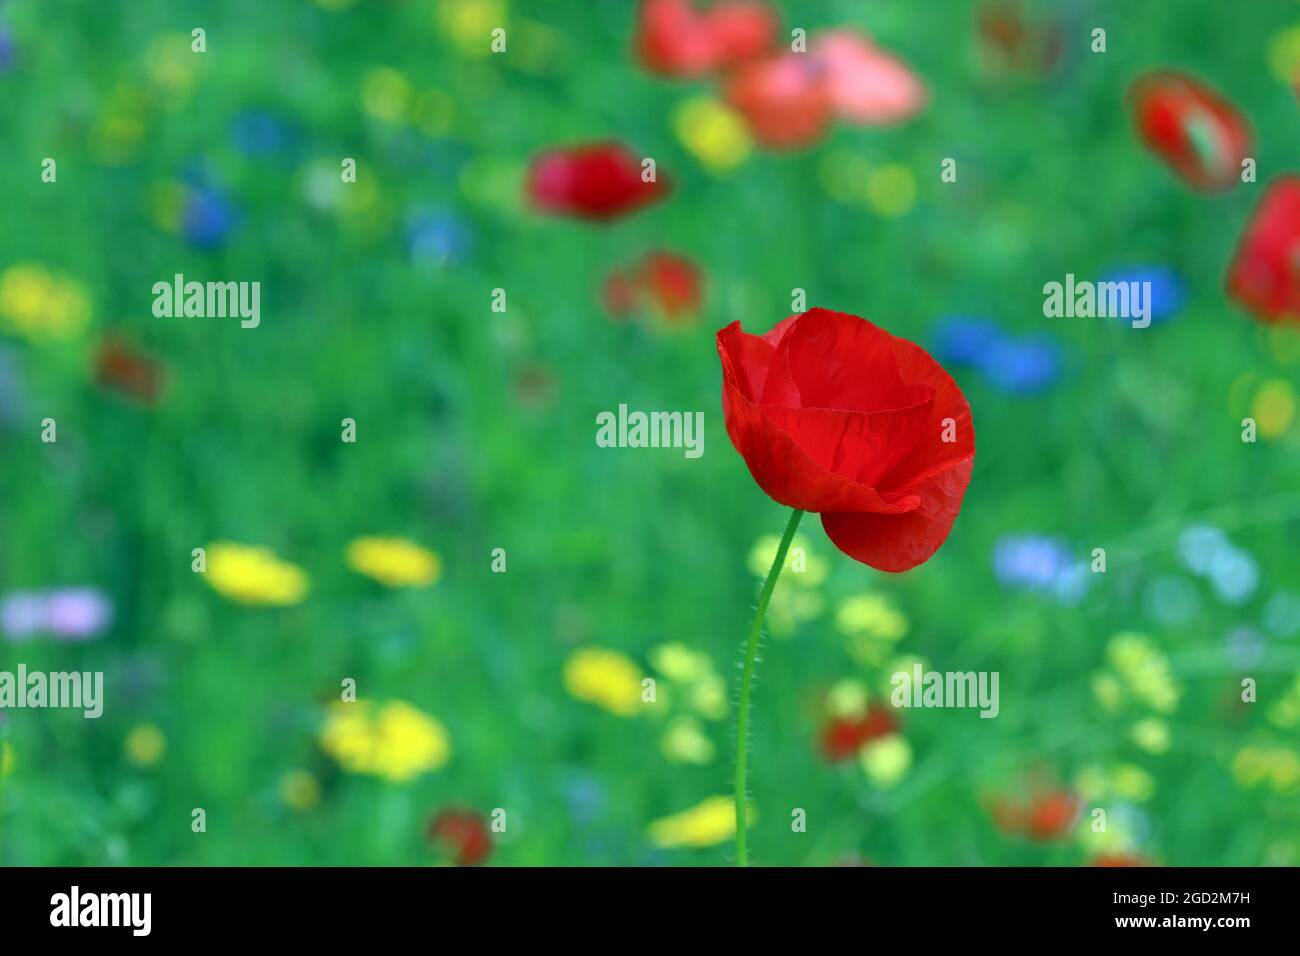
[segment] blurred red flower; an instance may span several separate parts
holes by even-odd
[[[902,572],[929,560],[948,536],[970,480],[975,452],[975,436],[969,405],[950,375],[920,347],[855,316],[818,308],[784,320],[764,336],[749,335],[735,322],[716,333],[723,372],[723,409],[728,435],[760,487],[773,499],[790,507],[821,513],[824,529],[834,544],[850,557],[883,571]]]
[[[741,65],[727,80],[724,93],[728,101],[745,119],[754,137],[764,146],[775,149],[800,149],[815,143],[825,135],[832,116],[832,105],[829,91],[806,54],[785,53]]]
[[[995,798],[989,807],[989,813],[998,829],[1007,835],[1022,836],[1042,843],[1067,838],[1079,813],[1079,798],[1070,790],[1055,788],[1032,793],[1022,802],[1006,797]]]
[[[1095,867],[1148,867],[1153,865],[1149,860],[1135,854],[1119,853],[1098,854],[1087,865]]]
[[[1144,143],[1193,188],[1208,192],[1227,190],[1239,181],[1243,163],[1251,147],[1251,137],[1246,121],[1239,111],[1210,88],[1191,75],[1170,71],[1157,71],[1140,76],[1130,87],[1128,98],[1139,133]]]
[[[821,741],[823,754],[828,761],[836,762],[852,757],[868,742],[892,733],[898,728],[898,723],[892,711],[880,704],[873,703],[863,715],[856,717],[838,717],[830,719],[823,727]]]
[[[621,144],[602,142],[549,150],[534,157],[527,178],[527,192],[532,202],[544,212],[597,221],[612,220],[665,197],[671,186],[664,177],[657,175],[650,182],[643,179],[642,160]]]
[[[807,52],[789,51],[742,65],[730,76],[725,89],[726,98],[745,118],[756,140],[773,149],[801,149],[820,140],[835,117],[857,124],[881,124],[899,122],[919,112],[927,98],[923,82],[902,61],[878,47],[862,34],[839,29],[824,32],[811,40]]]
[[[614,271],[606,281],[603,290],[603,299],[607,310],[618,318],[634,310],[640,302],[646,301],[670,323],[679,324],[697,312],[701,297],[702,278],[699,270],[690,260],[667,250],[655,250],[647,254],[628,267]]]
[[[721,2],[704,9],[697,9],[690,0],[642,0],[639,8],[634,47],[642,63],[651,71],[671,77],[699,77],[713,73],[760,55],[772,45],[777,29],[777,19],[769,4],[757,2]]]
[[[1260,201],[1247,226],[1229,271],[1227,283],[1229,294],[1261,320],[1270,323],[1285,319],[1300,322],[1300,176],[1287,175],[1273,181]]]
[[[443,848],[451,853],[458,866],[472,866],[483,862],[490,854],[492,847],[491,837],[486,823],[481,814],[471,810],[449,808],[441,811],[431,820],[427,833],[430,842]]]
[[[903,61],[872,43],[865,35],[848,30],[831,30],[818,35],[813,41],[808,54],[821,74],[835,112],[842,120],[858,124],[885,124],[899,122],[917,114],[924,106],[927,96],[923,82]]]
[[[95,356],[95,379],[101,386],[112,389],[135,401],[150,405],[156,402],[165,384],[165,372],[161,363],[151,358],[124,340],[116,337],[108,337],[101,342]]]

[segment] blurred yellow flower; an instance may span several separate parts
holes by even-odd
[[[571,653],[564,667],[564,682],[567,690],[574,698],[592,703],[620,716],[634,716],[641,705],[643,674],[630,659],[617,652],[599,648],[583,648]]]
[[[713,743],[705,733],[701,724],[692,717],[680,717],[674,719],[665,730],[661,743],[664,754],[669,760],[680,763],[703,765],[712,762],[716,751]]]
[[[183,105],[192,91],[195,81],[195,75],[204,58],[192,52],[193,38],[189,33],[157,36],[149,45],[144,60],[146,74],[166,108],[175,109]]]
[[[1152,775],[1142,768],[1133,764],[1122,763],[1110,767],[1109,784],[1111,790],[1122,798],[1135,802],[1145,802],[1155,795],[1156,782]]]
[[[1091,684],[1094,696],[1105,710],[1114,712],[1123,701],[1123,688],[1117,678],[1108,673],[1099,673],[1093,676]]]
[[[129,762],[140,767],[150,767],[156,765],[166,753],[167,741],[161,729],[152,723],[145,723],[134,726],[128,733],[124,742],[124,752]]]
[[[828,690],[826,698],[827,709],[832,717],[859,717],[867,712],[870,696],[868,688],[862,681],[850,677],[837,682]]]
[[[791,542],[777,587],[783,582],[803,587],[816,587],[824,582],[828,573],[828,563],[810,551],[807,539],[796,533]],[[747,564],[750,571],[761,581],[766,579],[779,548],[780,538],[775,535],[766,534],[759,537],[748,555]]]
[[[712,672],[712,665],[707,655],[693,650],[683,643],[674,642],[657,646],[649,652],[648,659],[654,669],[669,679],[682,683],[691,683]]]
[[[1137,746],[1146,751],[1153,754],[1162,754],[1169,751],[1171,744],[1171,734],[1169,726],[1165,721],[1158,718],[1151,717],[1139,721],[1133,726],[1131,731],[1132,737]]]
[[[1271,70],[1278,79],[1289,85],[1300,79],[1300,24],[1278,32],[1270,43],[1268,59]]]
[[[302,601],[309,587],[307,576],[303,570],[290,563],[281,561],[268,549],[228,542],[220,541],[209,545],[206,550],[207,571],[204,577],[211,587],[226,598],[240,603],[252,605],[284,606],[296,604]]]
[[[890,598],[882,594],[865,593],[845,600],[840,606],[836,615],[836,624],[840,631],[847,635],[862,635],[888,642],[896,642],[908,633],[910,623],[906,615],[897,609]]]
[[[709,798],[692,808],[654,821],[649,825],[649,840],[655,846],[663,848],[712,846],[726,841],[734,836],[736,806],[733,797],[718,796]],[[751,804],[747,814],[747,826],[752,827],[758,818]]]
[[[724,718],[728,710],[727,691],[724,679],[715,673],[711,673],[692,684],[689,689],[689,704],[696,712],[709,719],[716,720]]]
[[[893,787],[905,777],[912,764],[913,754],[910,743],[902,735],[894,733],[880,737],[867,743],[859,752],[859,759],[864,771],[871,782],[878,787],[887,788]]]
[[[362,109],[370,116],[390,124],[399,124],[405,119],[412,95],[411,85],[405,76],[395,69],[385,66],[376,66],[369,70],[362,79],[361,96]]]
[[[1296,394],[1288,382],[1278,379],[1264,382],[1255,394],[1251,409],[1251,415],[1256,421],[1259,435],[1264,438],[1271,439],[1279,437],[1289,429],[1295,419],[1296,405]]]
[[[1244,787],[1267,785],[1277,792],[1287,792],[1300,783],[1300,758],[1295,751],[1277,745],[1250,745],[1238,752],[1232,761],[1232,772],[1239,784]]]
[[[1300,722],[1300,675],[1298,675],[1292,687],[1283,694],[1269,710],[1267,715],[1269,720],[1278,726],[1285,728],[1296,727]]]
[[[368,701],[359,700],[353,703],[337,702],[332,705],[320,733],[321,746],[346,772],[375,775],[396,782],[405,782],[427,772],[441,768],[451,756],[451,741],[449,733],[441,722],[402,700],[393,700],[381,705]]]
[[[1157,712],[1168,713],[1177,706],[1180,692],[1170,672],[1167,659],[1145,635],[1129,632],[1115,634],[1107,648],[1107,659],[1129,691]]]
[[[903,214],[913,207],[916,193],[916,183],[913,174],[907,167],[897,164],[889,164],[873,170],[866,182],[865,197],[868,207],[882,216],[895,217]]]
[[[319,781],[312,773],[301,769],[289,771],[282,776],[279,787],[280,796],[285,805],[295,810],[301,811],[310,810],[319,803],[321,792]]]
[[[487,56],[491,53],[492,33],[493,29],[506,27],[506,4],[501,0],[439,0],[437,11],[437,21],[441,30],[462,54],[473,56]]]
[[[91,309],[87,295],[79,284],[36,264],[15,264],[0,274],[0,316],[11,330],[34,342],[70,338],[81,332],[90,320]]]
[[[677,136],[685,148],[697,158],[710,171],[718,174],[727,172],[744,162],[752,150],[752,140],[742,117],[711,96],[700,96],[685,101],[675,110],[672,122]]]
[[[346,550],[346,562],[352,569],[371,578],[388,587],[422,587],[436,582],[441,577],[441,562],[438,555],[404,539],[389,537],[361,537],[351,541]]]

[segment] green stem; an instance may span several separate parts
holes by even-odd
[[[747,866],[746,832],[747,828],[746,773],[751,686],[755,667],[758,642],[766,610],[777,580],[784,565],[787,552],[804,511],[796,508],[791,515],[774,559],[760,594],[746,647],[738,705],[737,734],[737,751],[735,781],[736,849],[738,866]]]

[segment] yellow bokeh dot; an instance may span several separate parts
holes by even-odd
[[[368,115],[388,123],[395,124],[402,122],[406,116],[412,94],[410,83],[402,73],[387,66],[377,66],[368,71],[362,82],[361,95],[362,107]]]
[[[1168,724],[1164,721],[1157,718],[1147,718],[1137,722],[1132,728],[1132,737],[1137,746],[1146,751],[1153,754],[1162,754],[1169,751],[1171,744],[1171,733]]]
[[[1251,406],[1251,415],[1256,421],[1259,433],[1262,437],[1270,439],[1278,437],[1289,429],[1294,420],[1296,411],[1296,400],[1295,393],[1289,383],[1277,379],[1264,382],[1257,391]]]
[[[752,152],[752,141],[744,121],[739,115],[719,101],[709,96],[701,96],[684,101],[674,112],[673,125],[676,135],[686,149],[714,173],[725,173],[740,165]]]
[[[1268,61],[1273,74],[1283,82],[1290,84],[1300,79],[1300,24],[1282,31],[1275,36],[1269,46]]]
[[[128,733],[124,742],[124,751],[128,761],[139,767],[150,767],[156,765],[165,755],[167,747],[167,740],[161,729],[154,724],[145,723],[134,726]]]
[[[492,51],[492,30],[499,28],[505,29],[506,5],[502,0],[440,0],[437,9],[437,21],[442,31],[454,44],[461,53],[470,56],[488,56]]]
[[[899,216],[911,209],[915,201],[916,189],[915,177],[908,168],[899,164],[888,164],[873,171],[866,180],[865,198],[869,207],[878,214],[891,217]]]
[[[906,738],[899,734],[890,734],[871,741],[862,748],[859,755],[860,762],[865,773],[872,783],[881,788],[889,788],[898,784],[906,775],[912,764],[912,748]]]

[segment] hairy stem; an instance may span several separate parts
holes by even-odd
[[[796,509],[791,514],[770,570],[761,590],[746,646],[738,705],[737,732],[737,750],[735,780],[736,849],[738,866],[747,866],[747,850],[746,846],[747,818],[746,784],[750,697],[759,638],[766,611],[777,580],[783,568],[788,550],[804,511]]]

